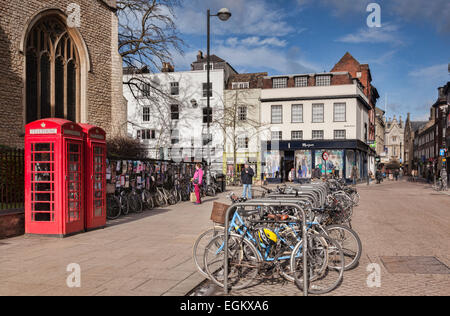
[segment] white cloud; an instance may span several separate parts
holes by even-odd
[[[226,39],[226,41],[217,40],[216,43],[221,44],[225,43],[229,46],[234,46],[241,45],[251,47],[264,46],[285,47],[287,44],[287,42],[276,37],[272,37],[262,38],[258,36],[249,36],[251,37],[246,37],[242,39],[240,39],[236,37],[230,37]]]
[[[381,27],[377,27],[369,28],[368,27],[359,29],[356,33],[348,34],[344,36],[337,39],[337,41],[347,43],[388,43],[398,45],[402,45],[403,43],[398,32],[398,26],[392,24],[384,23]]]
[[[435,65],[418,69],[409,72],[409,75],[416,78],[420,78],[427,81],[432,80],[440,80],[445,81],[448,76],[448,64],[437,64],[439,65]]]
[[[206,33],[206,9],[211,8],[211,14],[215,14],[219,9],[225,6],[230,10],[232,16],[228,21],[223,22],[216,18],[211,17],[211,27],[214,34],[221,35],[229,35],[233,34],[263,36],[271,36],[276,33],[279,36],[283,36],[295,31],[295,29],[285,21],[286,13],[273,2],[267,2],[259,0],[230,0],[225,2],[222,0],[190,0],[185,2],[179,7],[175,9],[177,27],[181,33],[188,34],[202,35]]]

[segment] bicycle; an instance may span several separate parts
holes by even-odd
[[[107,193],[107,199],[106,204],[107,202],[106,218],[109,220],[114,220],[118,218],[121,214],[121,204],[119,198],[113,193]]]

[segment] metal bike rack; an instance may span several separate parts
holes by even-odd
[[[308,283],[307,260],[307,245],[306,222],[306,215],[302,207],[299,206],[299,205],[288,200],[277,200],[276,202],[272,201],[264,200],[252,200],[251,202],[237,203],[231,205],[227,210],[225,216],[225,227],[224,260],[224,293],[228,295],[228,258],[229,218],[232,210],[239,207],[252,206],[282,206],[296,208],[302,215],[302,235],[303,247],[302,251],[303,259],[303,292],[304,296],[308,296]]]

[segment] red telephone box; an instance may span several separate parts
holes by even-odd
[[[85,149],[85,195],[86,207],[85,226],[86,230],[90,230],[103,227],[106,225],[106,134],[104,130],[98,127],[86,124],[79,124],[83,129]]]
[[[84,201],[83,191],[84,187],[83,170],[83,135],[82,128],[77,124],[67,120],[54,118],[49,118],[32,122],[26,125],[25,144],[25,233],[30,234],[52,235],[61,237],[83,231],[84,227]]]

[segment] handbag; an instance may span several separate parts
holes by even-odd
[[[197,198],[195,192],[191,192],[190,197],[190,201],[193,202],[197,202]]]

